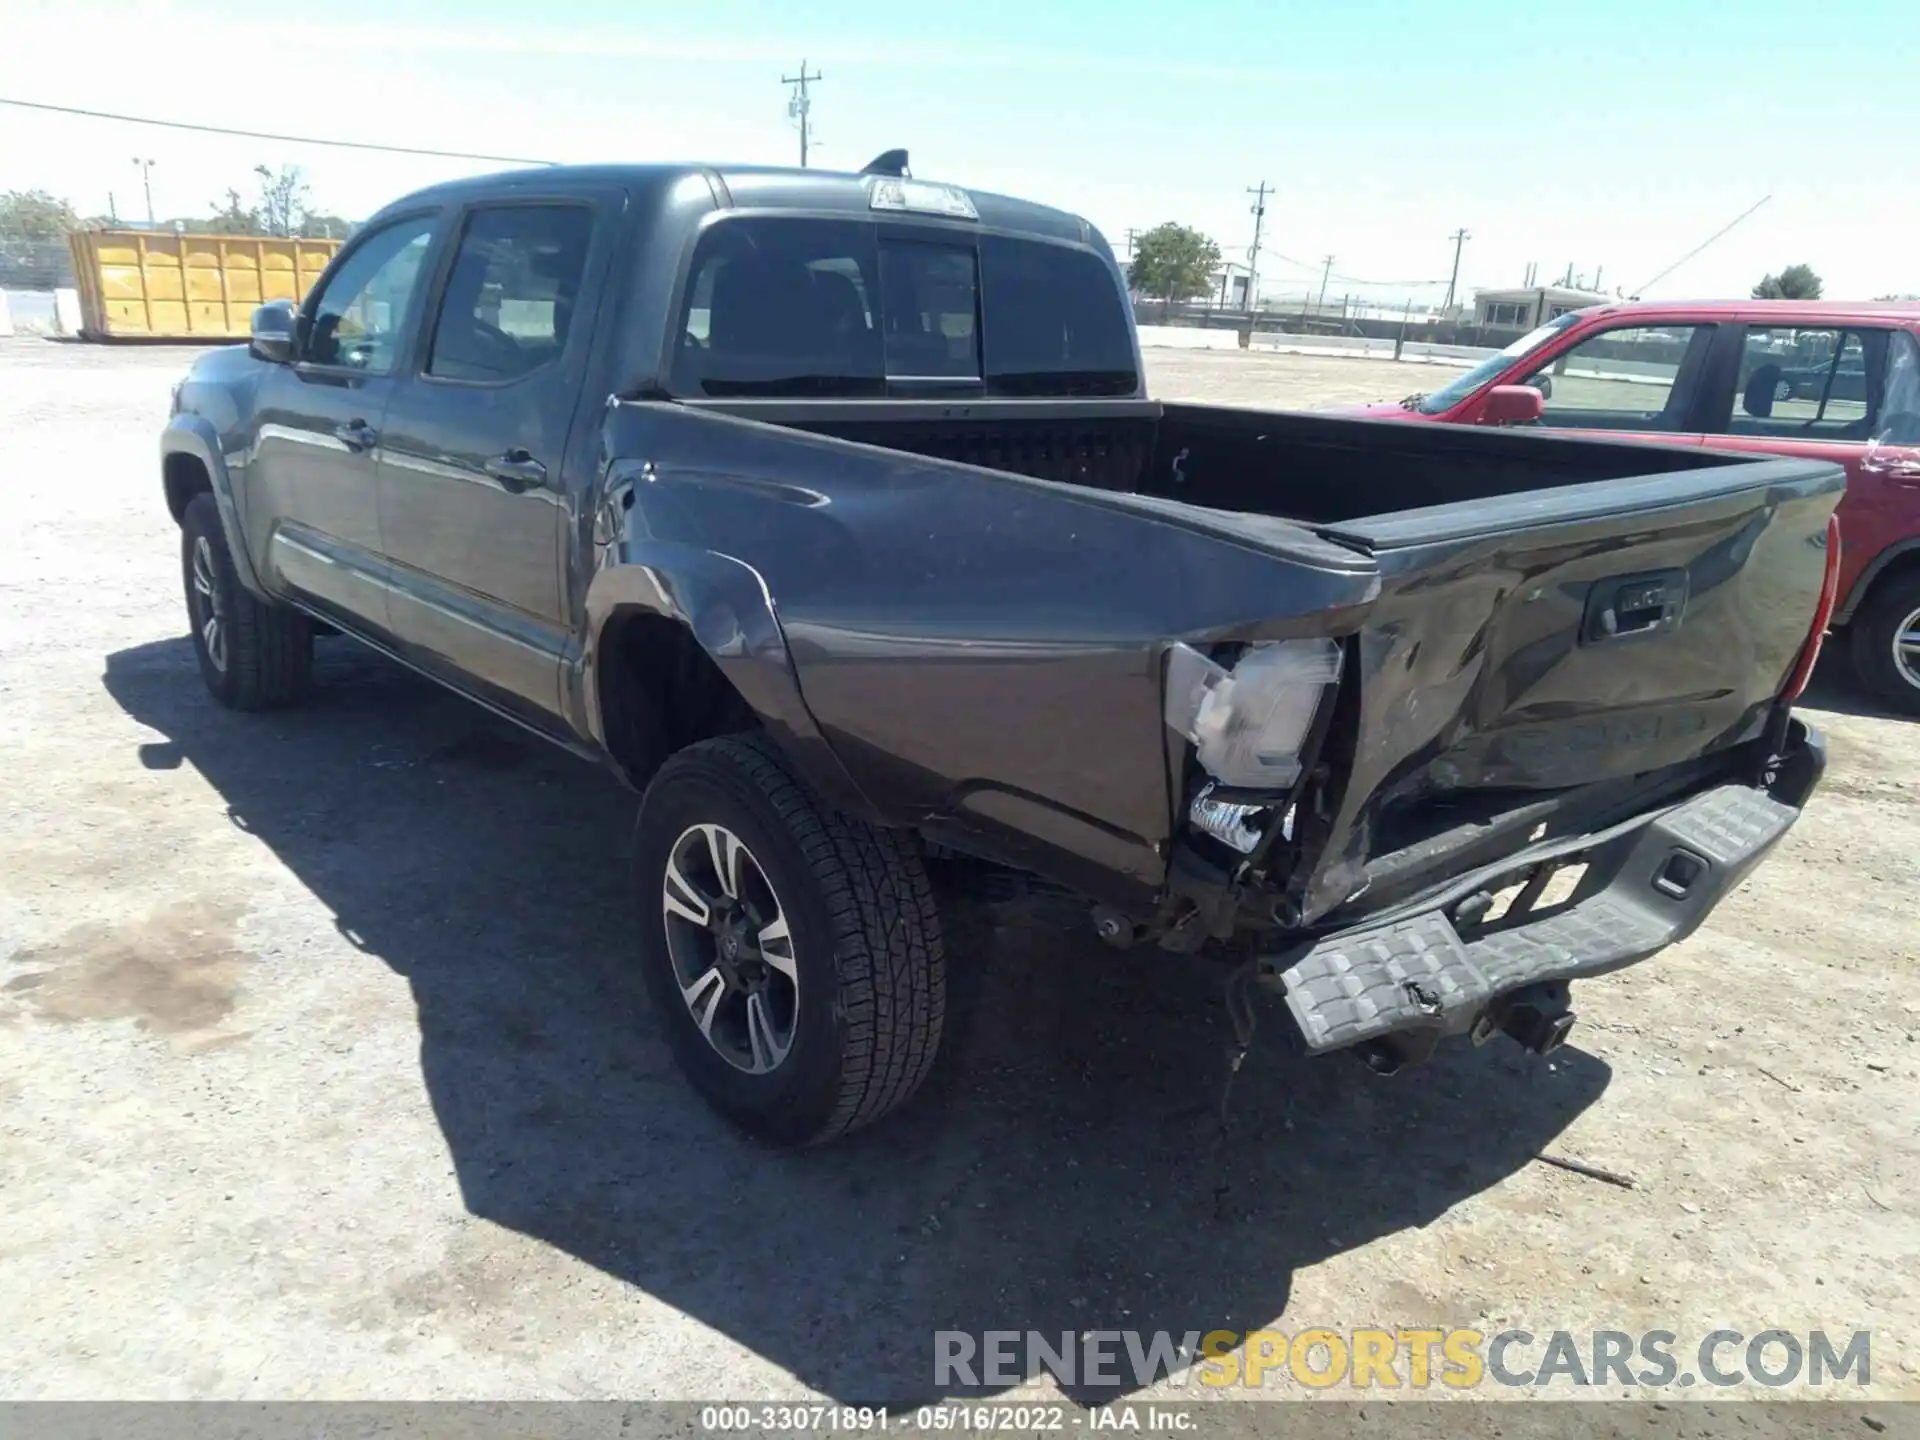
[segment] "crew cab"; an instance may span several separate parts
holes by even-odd
[[[1538,1052],[1558,1045],[1572,1019],[1566,982],[1641,960],[1687,934],[1793,824],[1824,769],[1822,742],[1790,709],[1816,655],[1835,578],[1831,520],[1845,477],[1836,463],[1155,402],[1147,395],[1123,279],[1105,239],[1073,214],[911,177],[897,151],[858,175],[701,165],[551,169],[463,181],[409,195],[370,219],[301,302],[262,306],[249,344],[201,357],[179,388],[161,442],[162,490],[181,531],[184,592],[201,675],[215,701],[242,711],[295,702],[308,692],[315,630],[344,632],[623,778],[638,791],[633,959],[692,1084],[723,1112],[782,1143],[829,1139],[899,1106],[928,1073],[943,1027],[947,957],[927,864],[1014,869],[1084,897],[1093,929],[1111,943],[1215,954],[1280,991],[1311,1051],[1352,1050],[1383,1071],[1421,1058],[1444,1036],[1506,1034]]]
[[[1561,315],[1431,393],[1359,410],[1372,415],[1458,424],[1541,425],[1742,452],[1828,460],[1846,467],[1849,488],[1840,508],[1841,579],[1834,624],[1845,636],[1854,673],[1887,705],[1920,716],[1920,304],[1777,301],[1614,304]]]

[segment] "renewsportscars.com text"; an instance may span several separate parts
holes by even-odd
[[[1482,1331],[1473,1329],[1361,1328],[1345,1331],[1314,1327],[1293,1331],[1139,1332],[940,1331],[933,1336],[934,1382],[939,1387],[1012,1385],[1046,1373],[1061,1385],[1150,1385],[1163,1380],[1177,1386],[1262,1388],[1294,1384],[1313,1389],[1473,1389],[1488,1385],[1547,1388],[1608,1386],[1626,1388],[1870,1385],[1870,1331],[1854,1331],[1833,1339],[1824,1331],[1718,1329],[1686,1342],[1673,1331]]]

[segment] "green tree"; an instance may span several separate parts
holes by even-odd
[[[214,202],[210,219],[186,221],[187,228],[217,234],[346,238],[355,227],[343,217],[313,210],[304,172],[294,165],[274,170],[263,164],[254,167],[258,195],[250,202],[237,188],[227,188],[224,200]]]
[[[212,219],[196,224],[190,224],[189,228],[203,228],[207,233],[235,235],[257,235],[265,233],[261,225],[258,208],[246,206],[238,190],[229,187],[224,202],[217,203]]]
[[[355,223],[337,214],[309,211],[305,215],[301,231],[304,236],[342,240],[351,236],[356,227]]]
[[[1213,273],[1220,263],[1221,253],[1217,243],[1202,233],[1174,222],[1166,222],[1138,237],[1129,271],[1129,282],[1138,293],[1170,301],[1188,299],[1206,294],[1211,290]]]
[[[266,233],[277,236],[290,236],[299,234],[309,206],[310,192],[302,168],[284,164],[277,172],[263,164],[256,166],[254,172],[260,182],[259,216]]]
[[[1806,264],[1789,265],[1777,275],[1769,273],[1751,290],[1752,297],[1758,299],[1814,300],[1822,297],[1822,283],[1819,276]]]
[[[12,238],[37,241],[60,240],[83,224],[69,201],[56,198],[47,191],[37,190],[10,191],[0,196],[0,233]]]

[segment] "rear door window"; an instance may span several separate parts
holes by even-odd
[[[592,211],[581,205],[550,204],[486,208],[473,213],[467,220],[443,295],[426,371],[437,378],[494,384],[517,379],[556,359],[564,351],[581,285],[592,227]]]
[[[697,243],[672,367],[676,392],[717,397],[862,397],[952,393],[1031,396],[1133,393],[1137,382],[1127,304],[1106,263],[1091,252],[1005,237],[957,237],[894,226],[810,219],[758,218],[725,221],[710,228]]]
[[[1885,332],[1837,327],[1749,326],[1745,333],[1727,427],[1729,435],[1838,440],[1867,440],[1878,389],[1872,382],[1884,368]]]

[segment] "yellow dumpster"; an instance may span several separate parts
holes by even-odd
[[[247,338],[252,309],[270,299],[302,300],[341,244],[339,240],[190,234],[163,231],[97,230],[73,232],[70,241],[82,311],[82,335],[89,339],[148,338],[222,340]]]

